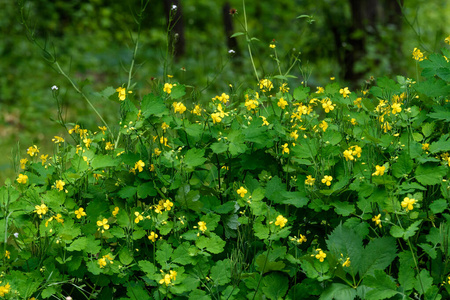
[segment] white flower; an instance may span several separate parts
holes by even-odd
[[[236,52],[232,49],[231,48],[228,52],[228,53],[233,54]]]
[[[19,233],[17,232],[15,232],[14,235],[15,238],[18,238],[19,237]]]
[[[58,90],[58,87],[55,85],[54,85],[50,88],[53,90]]]
[[[172,9],[171,7],[172,10],[177,10],[177,6],[176,5],[172,5]]]

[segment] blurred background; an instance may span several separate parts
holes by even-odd
[[[274,51],[268,46],[275,43],[283,74],[288,70],[295,56],[301,61],[289,72],[298,78],[290,78],[289,85],[294,88],[303,81],[314,88],[328,83],[330,77],[335,77],[338,82],[353,89],[360,89],[370,77],[402,75],[412,77],[416,75],[416,63],[412,58],[412,51],[416,46],[427,54],[438,50],[444,46],[444,38],[450,34],[450,4],[444,0],[286,0],[268,1],[246,1],[246,12],[249,34],[258,39],[251,42],[254,58],[259,77],[278,74]],[[230,93],[230,83],[234,90],[256,87],[256,79],[249,58],[245,36],[229,38],[234,32],[243,32],[244,14],[242,0],[159,0],[150,0],[144,15],[133,81],[136,85],[133,89],[139,98],[166,81],[164,75],[170,74],[175,77],[171,80],[195,87],[207,100],[223,92]],[[27,148],[35,143],[41,150],[41,154],[51,154],[53,150],[51,140],[54,135],[65,135],[63,128],[52,120],[57,119],[57,106],[50,87],[59,86],[59,99],[64,103],[64,120],[95,130],[101,123],[86,103],[62,76],[43,58],[42,51],[30,42],[20,21],[19,8],[15,0],[0,0],[0,143],[0,185],[7,178],[15,179],[19,170],[14,163],[14,152],[19,159],[25,157]],[[110,125],[116,125],[119,105],[95,95],[110,85],[115,88],[128,83],[128,73],[138,28],[135,17],[140,8],[141,0],[31,0],[24,3],[29,25],[34,29],[39,42],[57,55],[60,65],[83,89]],[[168,17],[174,4],[177,8],[171,12],[177,22],[169,24]],[[169,37],[166,30],[169,26],[173,28]]]

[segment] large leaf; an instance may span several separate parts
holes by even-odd
[[[185,155],[184,161],[186,164],[188,168],[194,168],[194,167],[202,165],[206,160],[205,156],[204,158],[205,149],[202,149],[194,148],[188,150]]]
[[[371,240],[364,250],[361,259],[359,266],[359,272],[361,279],[368,275],[374,275],[374,270],[383,270],[388,267],[397,256],[397,248],[395,239],[391,237],[382,237]]]
[[[367,292],[364,299],[371,300],[380,300],[390,298],[399,293],[394,279],[381,270],[375,270],[374,276],[367,276],[364,280],[364,284],[372,289]]]
[[[392,166],[392,174],[397,178],[403,178],[405,177],[412,171],[413,167],[413,162],[412,160],[406,151],[403,151],[401,155],[399,156],[397,161]]]
[[[437,166],[433,164],[419,164],[415,172],[415,177],[418,182],[424,185],[432,185],[439,184],[442,180],[448,169],[444,166]]]
[[[145,95],[142,100],[141,107],[142,114],[146,119],[150,116],[155,116],[160,117],[168,113],[168,109],[166,107],[162,98],[152,93]]]

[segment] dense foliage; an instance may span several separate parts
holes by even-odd
[[[96,93],[88,91],[65,71],[63,61],[43,44],[22,15],[22,21],[31,41],[40,48],[48,62],[72,87],[92,113],[68,123],[63,99],[66,95],[58,84],[50,88],[56,107],[56,122],[63,133],[45,137],[51,147],[44,148],[38,143],[28,145],[26,151],[18,152],[16,177],[0,187],[0,271],[0,297],[8,299],[286,299],[447,299],[450,293],[449,239],[450,235],[450,125],[450,52],[447,45],[439,54],[414,48],[408,60],[416,63],[416,74],[409,76],[370,78],[362,89],[349,88],[331,77],[326,85],[311,87],[307,82],[309,76],[301,64],[302,80],[293,70],[300,62],[298,55],[284,62],[276,39],[264,44],[274,66],[270,76],[261,71],[254,55],[256,39],[250,35],[244,6],[242,30],[232,35],[247,45],[249,62],[246,76],[257,77],[248,84],[223,82],[219,93],[195,85],[172,72],[167,55],[161,75],[144,89],[134,83],[140,31],[135,39],[130,68],[121,84]],[[117,112],[105,117],[96,107],[99,103]],[[136,13],[136,22],[141,26],[144,7]],[[100,123],[84,122],[95,114]],[[169,19],[175,16],[176,6],[171,8]],[[299,16],[312,22],[312,16]],[[450,44],[450,35],[443,43]],[[230,51],[228,58],[238,53]]]

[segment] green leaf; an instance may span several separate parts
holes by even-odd
[[[434,185],[439,183],[442,181],[443,177],[446,173],[446,167],[444,166],[437,166],[433,164],[420,164],[416,169],[415,173],[415,177],[418,182],[424,185]]]
[[[213,152],[217,154],[220,154],[227,151],[228,147],[228,145],[223,142],[215,142],[217,143],[213,143],[210,147]]]
[[[135,196],[137,191],[137,187],[131,186],[124,186],[118,193],[118,194],[121,198],[126,199],[131,198]]]
[[[296,100],[298,101],[302,101],[306,99],[306,98],[309,94],[310,88],[308,87],[300,86],[296,88],[295,89],[293,95]]]
[[[116,166],[118,165],[119,161],[118,159],[113,159],[111,156],[107,155],[99,155],[99,154],[95,156],[94,157],[91,161],[91,165],[94,170],[99,169],[103,169],[107,167],[111,167]]]
[[[172,255],[173,251],[173,249],[171,245],[165,241],[161,243],[160,243],[156,252],[156,260],[159,264],[164,265],[168,262],[170,261],[170,256]]]
[[[450,149],[450,140],[448,135],[443,135],[445,136],[441,136],[439,140],[435,142],[431,143],[431,144],[429,147],[429,149],[430,153],[434,154],[435,153],[449,151]]]
[[[439,200],[434,200],[429,206],[430,210],[435,214],[441,213],[446,209],[448,208],[448,204],[447,200],[441,199],[437,199]]]
[[[189,256],[190,250],[188,249],[194,248],[196,247],[192,245],[188,242],[185,242],[180,245],[173,251],[172,258],[172,262],[176,264],[186,265],[189,264],[195,264],[195,257],[190,255]]]
[[[330,252],[336,259],[341,257],[341,253],[344,258],[349,257],[351,262],[349,269],[351,274],[356,275],[363,253],[363,238],[355,231],[351,228],[346,227],[341,224],[339,224],[327,238],[326,243],[328,248]]]
[[[356,295],[356,290],[352,287],[351,286],[339,283],[332,283],[321,295],[319,299],[320,300],[348,300],[355,299]]]
[[[119,259],[122,264],[127,265],[131,264],[133,262],[133,258],[128,249],[129,248],[122,248],[122,249],[119,253]]]
[[[146,273],[147,277],[148,277],[155,280],[160,277],[160,275],[159,271],[154,264],[149,261],[141,260],[138,263],[138,265],[143,272]]]
[[[400,253],[399,254],[399,265],[400,263],[399,269],[398,280],[400,285],[405,291],[409,291],[413,289],[415,282],[415,272],[414,267],[415,269],[414,259],[412,256],[410,251],[404,251]]]
[[[164,104],[164,100],[160,97],[159,97],[152,93],[145,95],[142,100],[141,107],[142,115],[146,118],[153,116],[160,117],[166,114],[168,114],[168,110]]]
[[[335,212],[339,215],[345,216],[346,217],[355,212],[355,205],[352,203],[343,202],[339,200],[335,201],[331,204],[331,205],[335,207]]]
[[[137,282],[128,282],[124,285],[127,287],[127,296],[131,298],[128,299],[135,300],[143,300],[152,299],[145,288],[143,287],[143,283]]]
[[[382,237],[380,238],[376,238],[370,241],[368,245],[365,248],[361,256],[361,260],[359,266],[359,273],[362,279],[363,278],[368,275],[373,275],[375,270],[383,270],[388,267],[397,256],[397,248],[395,239],[390,237]]]
[[[450,110],[446,108],[438,107],[440,108],[434,107],[434,112],[429,113],[427,116],[433,119],[440,120],[442,120],[448,123],[449,121],[450,123]]]
[[[435,123],[434,122],[430,123],[426,122],[427,123],[423,123],[422,128],[422,133],[423,133],[425,137],[429,137],[434,131],[435,127]]]
[[[202,235],[196,240],[196,246],[200,249],[207,249],[205,250],[211,253],[216,254],[217,254],[222,252],[226,243],[226,242],[222,240],[219,236],[214,233],[210,233],[210,237],[208,238]]]
[[[365,295],[365,299],[370,300],[380,300],[392,297],[398,293],[396,284],[393,278],[388,275],[382,270],[374,270],[374,276],[367,276],[364,280],[363,284],[371,288]]]
[[[416,276],[416,281],[414,287],[415,290],[421,295],[425,294],[433,285],[433,279],[430,275],[428,270],[426,269],[422,269],[420,273]]]
[[[415,235],[415,234],[419,229],[419,225],[421,224],[422,220],[419,220],[410,225],[405,231],[403,235],[403,238],[406,240],[411,237]]]
[[[406,151],[403,151],[401,155],[398,157],[397,162],[392,165],[392,174],[397,178],[401,178],[405,177],[412,171],[413,167],[413,162]]]
[[[207,159],[204,157],[205,149],[202,149],[194,148],[188,150],[185,155],[184,161],[186,164],[188,168],[193,168],[197,166],[203,165]]]
[[[289,287],[289,279],[285,274],[273,272],[263,277],[262,282],[262,290],[267,298],[276,300],[280,299],[284,299],[285,296]]]
[[[232,38],[233,38],[244,35],[246,33],[241,32],[237,32],[233,34],[229,37]]]
[[[67,247],[67,250],[70,251],[81,251],[87,248],[88,241],[87,237],[80,237],[72,242],[70,246]]]
[[[425,254],[426,253],[431,257],[429,258],[436,259],[437,255],[437,252],[435,248],[428,244],[422,243],[418,245],[424,250]]]
[[[219,286],[227,284],[231,281],[231,263],[229,259],[225,259],[223,260],[217,261],[215,265],[211,268],[210,279],[213,281],[214,285]]]
[[[170,97],[173,99],[178,99],[185,95],[186,94],[185,90],[185,86],[180,84],[173,86],[172,91],[171,89]]]
[[[284,262],[280,261],[273,261],[269,260],[265,254],[259,254],[255,259],[255,261],[256,269],[264,274],[271,271],[279,271],[283,270],[286,266]]]
[[[141,184],[140,184],[137,189],[137,192],[138,198],[143,199],[144,199],[150,196],[156,196],[157,194],[157,192],[155,188],[154,187],[154,183],[152,182],[146,182]]]

